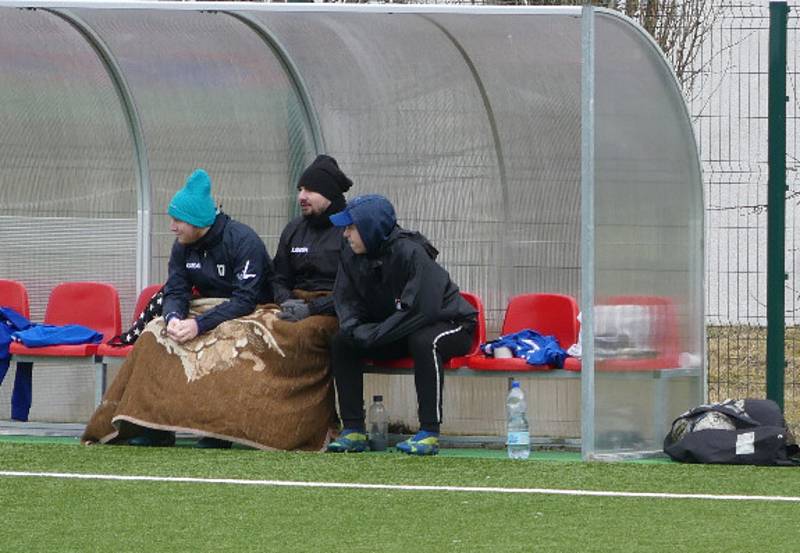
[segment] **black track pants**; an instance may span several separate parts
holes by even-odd
[[[358,348],[339,334],[333,337],[331,364],[339,402],[340,416],[345,427],[363,429],[365,417],[363,397],[364,359],[386,360],[411,356],[414,362],[414,375],[418,404],[418,415],[421,428],[436,432],[442,420],[443,365],[452,357],[465,354],[469,351],[473,335],[474,323],[438,322],[418,330],[400,341],[377,348]]]

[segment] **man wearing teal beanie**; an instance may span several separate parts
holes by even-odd
[[[184,187],[175,194],[169,205],[168,212],[174,219],[183,221],[199,228],[210,227],[214,222],[217,212],[214,202],[211,196],[211,179],[204,169],[196,169],[188,178]]]
[[[172,219],[170,229],[176,236],[169,262],[168,279],[164,289],[163,309],[168,334],[180,344],[216,327],[222,322],[252,313],[258,304],[273,302],[271,283],[274,275],[271,260],[261,239],[252,229],[217,210],[211,195],[211,179],[204,169],[197,169],[188,178],[184,186],[174,196],[167,210]],[[194,319],[187,319],[188,310],[194,288],[202,297],[231,298],[225,302]]]
[[[211,179],[204,169],[197,169],[188,178],[184,186],[174,196],[167,210],[172,219],[170,230],[176,235],[168,265],[168,278],[164,287],[163,310],[168,335],[178,343],[183,343],[213,329],[223,322],[251,314],[258,304],[272,303],[273,299],[272,282],[274,275],[272,262],[260,237],[249,227],[231,218],[217,209],[211,195]],[[170,445],[174,443],[174,433],[147,428],[144,434],[128,441],[132,445]],[[189,308],[194,289],[201,297],[229,299],[194,318],[189,318]],[[230,447],[230,442],[204,437],[197,445],[201,447]]]

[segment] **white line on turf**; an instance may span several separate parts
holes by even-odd
[[[90,480],[129,481],[242,485],[259,486],[384,490],[407,491],[430,491],[527,494],[635,498],[718,500],[785,502],[800,502],[800,496],[733,495],[610,491],[533,488],[518,488],[454,486],[403,485],[330,482],[313,482],[216,478],[176,477],[95,474],[4,471],[0,471],[0,476],[11,477],[35,477]]]

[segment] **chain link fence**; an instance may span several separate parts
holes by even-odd
[[[687,96],[697,135],[704,175],[706,211],[706,300],[709,400],[742,397],[766,397],[767,196],[768,98],[769,7],[766,2],[732,3],[722,3],[715,21],[701,47],[697,61],[698,75]],[[787,176],[786,231],[786,341],[785,410],[787,419],[794,430],[800,429],[800,331],[798,327],[800,300],[797,271],[798,231],[795,220],[799,190],[797,124],[799,99],[797,94],[799,7],[790,5],[787,39]]]

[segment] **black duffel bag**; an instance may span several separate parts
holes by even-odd
[[[800,450],[791,432],[786,425],[782,412],[774,401],[761,399],[739,399],[698,406],[682,414],[673,422],[672,427],[664,441],[664,450],[673,460],[692,463],[743,464],[754,465],[791,465],[800,463]]]

